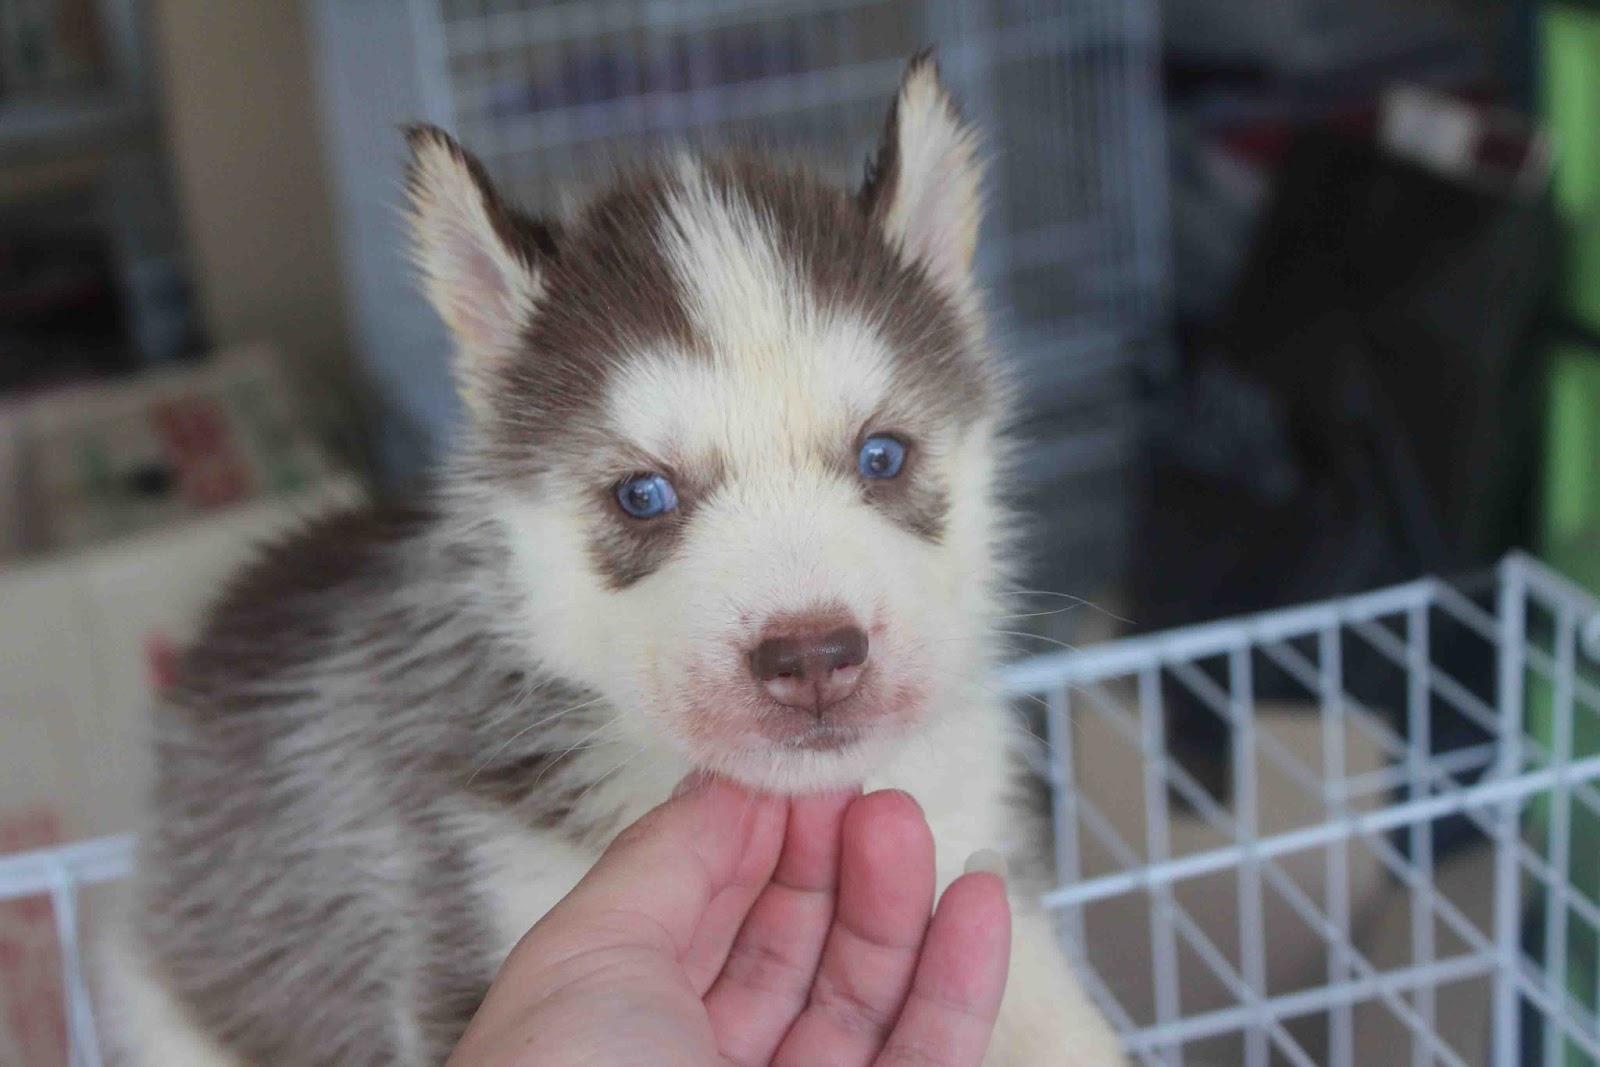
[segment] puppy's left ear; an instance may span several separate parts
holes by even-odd
[[[917,54],[909,63],[890,113],[881,143],[870,163],[860,197],[862,207],[906,258],[922,266],[936,283],[954,292],[964,292],[972,285],[971,271],[982,212],[981,189],[984,168],[977,138],[944,85],[931,50]]]

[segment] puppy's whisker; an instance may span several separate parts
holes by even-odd
[[[975,689],[991,698],[1007,702],[1016,699],[1029,700],[1048,710],[1048,703],[1035,694],[1024,691],[1008,691],[984,682],[977,678],[955,672],[941,672],[937,666],[928,668],[935,677],[943,677]]]
[[[1081,604],[1075,604],[1067,607],[1046,611],[997,616],[994,621],[1002,621],[1052,616],[1074,612],[1085,606]]]
[[[1071,600],[1078,606],[1086,607],[1110,618],[1130,626],[1136,625],[1132,620],[1119,615],[1092,601],[1070,594],[1045,590],[1036,590],[1019,589],[998,591],[997,596],[1030,596],[1055,597]]]
[[[646,749],[641,747],[637,749],[625,759],[595,779],[583,790],[577,796],[572,803],[572,807],[576,809],[590,793],[608,778],[620,771],[634,760],[645,753]]]
[[[556,755],[543,766],[530,785],[530,789],[536,786],[552,766],[559,764],[568,756],[578,751],[597,746],[602,743],[589,744],[603,732],[622,721],[623,715],[619,713],[582,737],[576,742]]]
[[[474,779],[506,750],[513,743],[531,731],[565,716],[591,706],[601,701],[603,697],[597,697],[540,719],[523,727],[500,744],[472,773],[466,781],[466,785],[470,785]]]
[[[1023,631],[1016,631],[995,629],[989,631],[991,634],[1039,640],[1072,652],[1081,653],[1082,649],[1069,643],[1044,635]]]
[[[549,679],[533,684],[526,684],[519,688],[516,694],[506,708],[496,710],[496,718],[503,721],[519,717],[530,701],[540,692],[553,683],[553,679]]]

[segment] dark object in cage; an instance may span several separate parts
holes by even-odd
[[[1344,136],[1305,134],[1291,150],[1215,351],[1193,359],[1165,419],[1159,419],[1141,556],[1146,562],[1133,577],[1134,618],[1153,629],[1333,596],[1428,574],[1459,574],[1487,566],[1505,550],[1525,543],[1537,449],[1539,366],[1529,355],[1552,283],[1553,226],[1545,203],[1467,187]],[[1191,694],[1171,686],[1168,705],[1173,749],[1219,794],[1226,791],[1227,727]],[[1405,709],[1405,674],[1372,648],[1352,647],[1344,664],[1352,693],[1391,714]],[[1434,634],[1434,658],[1470,691],[1492,697],[1493,665],[1459,634]],[[1485,740],[1483,730],[1435,703],[1431,716],[1433,749],[1447,751]],[[1273,697],[1271,672],[1261,677],[1262,697]]]

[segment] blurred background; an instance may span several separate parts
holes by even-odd
[[[1021,495],[1036,532],[1029,586],[1091,599],[1143,631],[1346,593],[1428,573],[1469,574],[1522,546],[1600,590],[1600,3],[1557,0],[0,0],[0,853],[128,827],[136,803],[143,696],[160,683],[216,585],[260,537],[328,504],[405,492],[423,480],[457,425],[442,326],[413,287],[397,208],[403,155],[397,124],[424,119],[452,129],[518,200],[547,211],[607,166],[664,139],[756,136],[811,151],[840,180],[856,180],[909,53],[936,41],[944,70],[995,154],[981,260],[1000,339],[1023,379]],[[1225,794],[1225,728],[1173,701],[1168,741],[1203,782]],[[1019,623],[1018,654],[1095,638],[1109,616],[1085,611]],[[19,990],[31,971],[0,951]]]

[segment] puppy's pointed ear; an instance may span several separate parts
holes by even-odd
[[[475,412],[484,409],[494,370],[512,359],[543,292],[542,277],[556,246],[553,229],[518,213],[501,200],[480,163],[444,132],[432,126],[414,126],[405,131],[411,155],[407,179],[413,257],[429,299],[455,336],[457,378],[463,397]]]
[[[977,140],[942,81],[930,49],[919,54],[909,63],[860,195],[862,207],[906,258],[921,265],[935,282],[953,291],[965,291],[971,284],[971,270],[982,210],[980,187],[984,169]]]

